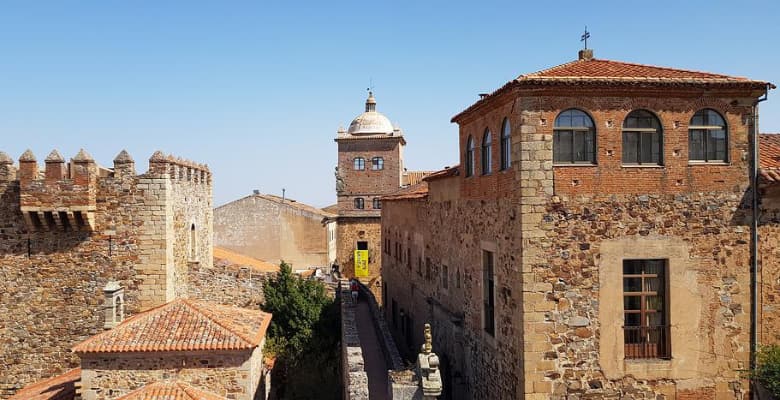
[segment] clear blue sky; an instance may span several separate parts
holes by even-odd
[[[373,80],[379,110],[404,129],[408,141],[406,160],[408,169],[436,169],[457,163],[457,127],[449,119],[477,99],[477,93],[492,91],[517,76],[575,59],[582,30],[587,23],[596,57],[737,75],[780,83],[780,23],[780,1],[701,1],[607,2],[371,1],[354,2],[104,1],[5,1],[0,12],[0,149],[17,158],[29,146],[41,161],[54,147],[70,158],[83,146],[105,166],[125,147],[144,171],[148,157],[157,149],[209,164],[215,176],[214,193],[216,205],[250,194],[252,189],[279,194],[284,186],[289,196],[321,207],[335,202],[333,171],[336,160],[335,132],[362,111],[369,79]],[[762,106],[761,131],[780,132],[780,90],[775,90]]]

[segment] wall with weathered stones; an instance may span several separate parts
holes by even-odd
[[[351,218],[339,218],[337,224],[337,262],[340,267],[340,271],[343,277],[351,278],[355,276],[354,261],[354,250],[356,250],[359,241],[364,241],[368,242],[369,261],[369,276],[366,278],[360,278],[362,282],[367,283],[382,275],[380,270],[382,259],[381,232],[380,219],[371,217],[361,218]]]
[[[5,397],[32,381],[51,376],[77,365],[79,361],[69,350],[72,345],[104,330],[103,289],[110,280],[119,281],[125,292],[126,317],[186,292],[186,273],[180,269],[176,274],[174,250],[177,239],[173,230],[174,210],[179,208],[174,192],[177,185],[191,185],[190,194],[194,202],[203,206],[200,218],[210,218],[210,173],[202,166],[157,155],[148,173],[136,176],[134,161],[124,152],[115,161],[114,170],[99,169],[86,153],[77,156],[82,164],[69,167],[48,161],[46,170],[38,172],[34,156],[30,153],[24,157],[19,173],[9,173],[15,166],[0,160],[0,235],[0,358],[5,371],[0,377],[0,397]],[[162,171],[174,166],[200,173],[202,179],[196,184],[181,184]],[[201,237],[204,254],[210,254],[210,234]]]
[[[759,311],[759,319],[761,326],[759,342],[763,344],[780,344],[780,248],[778,244],[780,240],[780,186],[775,184],[762,187],[761,206],[761,212],[759,222],[759,260],[760,264],[759,285],[759,295],[761,299],[761,307]]]
[[[257,309],[264,302],[263,291],[263,283],[270,273],[259,272],[250,268],[227,264],[215,263],[212,268],[203,267],[199,264],[191,264],[188,273],[188,297],[209,301],[219,304],[231,305],[239,307]]]
[[[369,400],[368,378],[365,368],[365,363],[362,352],[356,320],[356,309],[350,293],[348,281],[344,280],[340,284],[338,290],[338,298],[340,302],[341,312],[341,367],[342,385],[344,389],[343,398],[347,400]]]
[[[323,219],[332,215],[297,202],[268,195],[252,195],[223,205],[214,209],[214,244],[219,246],[266,261],[276,263],[283,260],[297,268],[307,268],[311,266],[329,266],[328,248],[329,242],[327,226],[323,225]]]
[[[90,354],[82,355],[81,393],[84,400],[105,400],[117,398],[145,385],[164,380],[175,380],[188,383],[196,387],[228,398],[240,400],[253,400],[260,383],[262,372],[262,351],[257,347],[253,352],[249,350],[239,351],[178,352],[111,354]]]
[[[472,177],[460,176],[460,200],[430,182],[428,199],[384,201],[382,234],[384,243],[401,249],[385,255],[382,274],[387,293],[386,315],[400,342],[415,350],[422,340],[413,334],[428,320],[433,324],[434,346],[442,360],[444,374],[446,398],[514,398],[537,399],[620,398],[744,398],[748,387],[738,372],[747,366],[749,343],[749,241],[747,137],[745,94],[714,94],[710,97],[672,91],[650,93],[588,92],[572,88],[554,94],[555,89],[539,89],[531,93],[505,91],[470,115],[460,116],[462,158],[468,135],[494,129],[506,117],[512,122],[513,183],[505,186],[495,172],[486,177],[479,174],[479,153],[475,154],[476,174]],[[672,359],[632,360],[623,357],[622,260],[634,258],[666,258],[670,276],[669,307]],[[592,166],[555,166],[552,160],[553,121],[558,113],[570,107],[582,108],[592,116],[597,127],[597,164]],[[664,166],[622,167],[619,129],[626,114],[635,108],[647,108],[658,115],[664,130]],[[687,162],[687,124],[694,112],[702,108],[714,108],[723,114],[729,126],[729,164],[703,165]],[[495,251],[496,334],[491,336],[483,331],[482,250]],[[773,282],[764,299],[777,295]],[[775,278],[767,269],[764,287]]]

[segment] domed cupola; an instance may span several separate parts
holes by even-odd
[[[394,131],[393,125],[387,117],[376,111],[376,101],[372,92],[370,92],[365,104],[365,112],[356,117],[351,123],[348,129],[347,133],[351,135],[386,134],[392,135]]]

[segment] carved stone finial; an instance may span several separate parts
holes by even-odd
[[[9,155],[4,152],[0,151],[0,165],[8,165],[13,164],[13,160]]]
[[[93,162],[94,160],[91,155],[82,148],[73,159],[73,161],[78,162]]]
[[[123,149],[114,159],[113,162],[116,164],[121,164],[134,163],[133,159],[127,151]]]
[[[149,160],[151,162],[164,162],[166,161],[166,157],[163,152],[158,150],[153,153]]]
[[[37,161],[35,156],[31,150],[29,149],[28,149],[20,156],[19,161],[22,162],[33,162]]]
[[[432,351],[432,337],[431,328],[430,324],[426,323],[424,326],[424,336],[425,342],[422,347],[422,352],[425,354],[430,354]]]

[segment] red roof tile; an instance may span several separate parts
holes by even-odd
[[[278,272],[280,268],[279,265],[260,260],[222,247],[214,246],[213,249],[213,257],[217,260],[223,261],[229,264],[240,266],[245,266],[259,272]]]
[[[271,315],[261,311],[222,305],[198,300],[178,299],[129,318],[113,329],[94,336],[75,346],[72,351],[79,353],[147,352],[164,351],[227,350],[240,350],[254,348],[260,344],[270,323]]]
[[[675,86],[723,86],[758,89],[762,89],[768,86],[774,90],[775,86],[768,82],[751,80],[743,77],[736,77],[720,74],[640,64],[600,59],[580,59],[529,74],[521,75],[503,86],[489,95],[482,98],[462,112],[452,118],[452,122],[456,122],[463,115],[473,110],[495,95],[513,86],[558,85],[613,84]]]
[[[200,390],[181,382],[157,382],[142,387],[124,396],[118,398],[117,400],[225,400],[226,398],[215,394]]]
[[[75,368],[61,375],[39,381],[31,384],[18,391],[15,395],[9,398],[9,400],[70,400],[74,399],[76,394],[75,383],[79,381],[81,377],[81,368]]]
[[[780,134],[770,134],[764,133],[759,135],[759,142],[760,168],[765,169],[776,169],[780,168]]]
[[[441,179],[448,177],[455,176],[459,174],[460,165],[456,165],[452,167],[447,167],[444,169],[434,172],[427,176],[422,180],[429,181]]]
[[[417,199],[426,198],[428,194],[428,185],[426,181],[422,181],[422,182],[418,184],[401,190],[392,194],[387,195],[382,197],[382,201],[404,200],[409,199]]]

